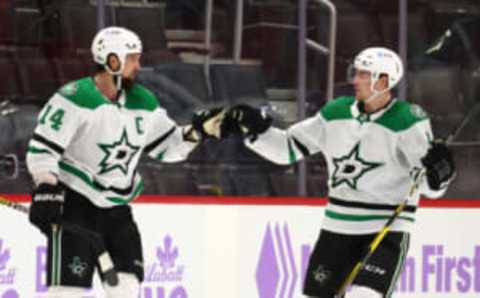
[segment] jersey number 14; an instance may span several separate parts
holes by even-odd
[[[60,130],[65,112],[66,111],[61,108],[59,108],[52,112],[53,108],[51,105],[47,105],[47,106],[44,112],[41,116],[39,122],[42,125],[47,123],[48,121],[50,124],[51,128],[57,131]]]

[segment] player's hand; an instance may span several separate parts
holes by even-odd
[[[435,141],[432,145],[428,151],[425,157],[422,158],[422,163],[426,169],[426,174],[428,183],[431,189],[438,190],[442,188],[448,184],[451,179],[455,174],[455,165],[450,151],[444,142]]]
[[[53,184],[42,183],[35,188],[32,193],[32,203],[30,208],[29,219],[32,224],[44,231],[48,230],[51,225],[60,223],[62,217],[65,194],[64,188],[61,184],[51,185]]]
[[[226,115],[223,125],[223,130],[229,133],[240,133],[244,136],[248,137],[251,141],[255,141],[259,134],[263,133],[271,126],[272,122],[272,118],[263,110],[244,104],[240,104],[231,108]]]
[[[193,114],[191,124],[191,129],[187,133],[186,138],[197,142],[207,138],[213,138],[220,139],[222,136],[222,132],[221,127],[225,114],[224,108],[218,107],[217,108],[207,109],[198,111]]]

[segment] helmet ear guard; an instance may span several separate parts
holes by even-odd
[[[116,53],[111,53],[109,54],[108,54],[106,62],[104,66],[110,73],[114,74],[118,74],[122,71],[123,67],[122,63]]]

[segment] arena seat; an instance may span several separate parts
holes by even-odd
[[[457,175],[455,179],[451,184],[447,192],[444,197],[456,199],[478,199],[478,195],[480,192],[480,185],[478,182],[478,170],[480,167],[480,146],[472,146],[470,147],[453,147],[453,151],[457,169]]]
[[[192,74],[185,72],[185,78],[180,78],[175,75],[171,76],[171,72],[163,72],[155,70],[142,70],[137,77],[137,81],[153,92],[159,101],[160,105],[168,111],[170,117],[180,123],[189,123],[192,115],[193,111],[202,107],[206,107],[211,103],[205,98],[199,98],[196,94],[206,96],[201,85],[203,82],[199,81],[204,77],[197,78],[199,86],[189,85],[187,81],[195,80]]]
[[[56,8],[59,14],[61,31],[60,34],[61,43],[69,52],[74,54],[79,51],[85,51],[89,52],[90,45],[97,31],[96,12],[96,7],[84,3],[83,5],[72,5],[66,1],[64,3],[57,1]],[[112,20],[110,14],[107,14],[106,24],[111,24]]]
[[[116,25],[124,27],[134,31],[141,37],[144,47],[144,52],[166,49],[165,24],[163,8],[133,7],[118,7],[116,10]]]
[[[154,71],[159,73],[182,86],[202,102],[207,103],[211,103],[205,76],[203,65],[198,64],[184,63],[177,63],[173,62],[171,63],[163,63],[158,65],[154,67]]]
[[[18,97],[21,93],[21,87],[18,74],[18,66],[14,60],[3,56],[0,60],[0,77],[2,78],[0,81],[0,98],[14,98]]]
[[[71,81],[81,79],[79,78],[85,77],[89,75],[89,70],[86,64],[82,60],[73,58],[53,58],[53,64],[55,68],[56,73],[58,76],[58,82],[59,84],[58,89],[62,85]]]
[[[0,45],[10,44],[14,43],[15,37],[15,33],[12,29],[14,26],[14,10],[12,4],[12,2],[8,1],[0,1]]]
[[[460,70],[458,66],[448,66],[440,65],[438,66],[427,66],[410,73],[408,77],[408,81],[410,90],[409,95],[409,100],[422,106],[429,114],[436,115],[443,115],[462,114],[465,112],[465,108],[462,96],[462,91],[460,87]]]
[[[244,65],[219,64],[211,66],[211,79],[213,92],[216,102],[224,104],[231,105],[250,102],[251,103],[263,104],[267,103],[266,85],[264,76],[260,66]]]
[[[26,99],[32,97],[39,101],[39,103],[44,102],[58,89],[59,85],[58,79],[54,69],[53,63],[45,57],[42,58],[24,59],[18,62],[20,74],[23,85],[23,95]]]

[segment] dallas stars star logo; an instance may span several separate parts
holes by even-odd
[[[343,183],[347,184],[350,188],[356,189],[358,180],[367,172],[372,170],[384,164],[383,163],[373,162],[369,162],[361,158],[359,152],[360,147],[360,143],[357,143],[353,149],[346,155],[338,158],[333,158],[335,169],[333,174],[332,183],[332,187],[337,187]]]
[[[102,151],[106,154],[100,163],[101,170],[99,174],[102,174],[118,169],[125,175],[127,175],[129,165],[131,161],[135,155],[139,150],[140,146],[135,146],[130,143],[128,139],[127,133],[125,127],[119,141],[117,141],[112,144],[98,144]]]

